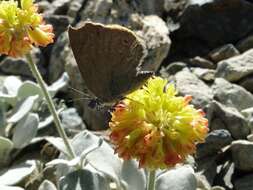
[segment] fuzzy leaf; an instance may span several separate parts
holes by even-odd
[[[32,109],[34,104],[38,97],[37,95],[35,96],[31,96],[27,98],[16,107],[14,111],[14,114],[8,119],[7,120],[8,123],[15,123],[17,122],[27,115]]]
[[[3,164],[4,165],[8,158],[10,153],[13,148],[13,143],[8,139],[0,136],[0,167]]]
[[[55,82],[50,86],[49,85],[48,90],[53,98],[54,95],[55,97],[55,95],[59,90],[63,88],[67,85],[69,81],[69,77],[67,73],[65,73],[67,72],[63,73],[61,77]]]
[[[27,160],[26,162],[15,165],[10,168],[2,169],[0,172],[0,184],[3,185],[14,185],[18,183],[24,179],[28,176],[35,170],[36,166],[36,164],[34,160]]]
[[[15,186],[4,186],[0,185],[0,189],[3,190],[25,190],[23,188]]]
[[[97,173],[89,171],[90,170],[78,170],[71,173],[64,177],[60,180],[60,190],[109,190],[109,186],[106,180],[101,176]]]
[[[134,160],[127,160],[129,161],[124,161],[123,163],[121,176],[127,186],[126,190],[127,189],[136,190],[144,190],[145,188],[146,181],[146,177],[145,173],[143,169],[139,169],[138,167],[138,163]]]
[[[22,84],[22,82],[18,77],[14,76],[11,76],[7,77],[4,81],[3,88],[4,86],[4,91],[6,94],[16,96],[19,88]]]
[[[21,120],[15,127],[13,133],[12,141],[13,141],[15,149],[16,148],[22,148],[29,144],[30,141],[36,136],[38,128],[39,123],[39,119],[38,115],[33,113],[29,113],[26,117]]]
[[[50,181],[48,180],[44,180],[39,187],[39,189],[37,190],[57,190],[57,189],[54,184]]]
[[[38,95],[39,99],[43,98],[43,94],[39,86],[35,83],[31,81],[25,81],[20,87],[18,91],[18,94],[17,95],[19,99],[23,99],[28,97]]]

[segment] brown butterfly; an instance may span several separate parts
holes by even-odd
[[[106,25],[90,22],[84,22],[83,26],[76,28],[70,27],[68,32],[71,46],[77,63],[86,85],[91,93],[104,103],[113,103],[120,99],[125,95],[140,87],[154,72],[148,71],[142,71],[141,66],[146,53],[146,51],[141,41],[131,30],[119,25]]]

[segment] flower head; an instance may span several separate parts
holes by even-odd
[[[3,54],[9,55],[13,57],[18,57],[22,56],[30,51],[33,45],[41,46],[45,46],[53,42],[54,35],[52,31],[52,26],[44,24],[42,16],[37,12],[37,6],[33,4],[33,0],[20,0],[20,8],[17,2],[13,0],[7,1],[0,1],[0,53]]]
[[[197,142],[203,142],[208,131],[208,121],[204,117],[203,111],[195,109],[192,105],[188,105],[192,98],[190,96],[180,97],[176,96],[176,91],[174,85],[167,85],[167,80],[157,77],[149,79],[144,87],[132,93],[116,106],[109,124],[112,131],[110,135],[112,142],[116,145],[115,149],[119,156],[126,159],[136,158],[139,162],[140,167],[145,167],[151,169],[174,167],[177,163],[183,162],[188,155],[195,152]]]

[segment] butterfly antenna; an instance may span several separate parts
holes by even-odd
[[[66,101],[69,103],[71,103],[82,100],[92,100],[92,98],[88,97],[85,97],[81,98],[77,98],[70,100]]]
[[[90,98],[90,96],[89,95],[85,93],[80,90],[74,89],[76,88],[68,87],[70,89],[80,94],[85,96],[86,97]]]

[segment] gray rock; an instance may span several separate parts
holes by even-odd
[[[196,67],[204,68],[215,69],[216,67],[216,65],[210,61],[201,57],[197,56],[188,60],[190,61],[188,63],[191,65],[189,66]]]
[[[246,52],[241,55],[222,61],[218,63],[216,77],[221,77],[226,79],[229,81],[234,82],[238,81],[244,77],[249,76],[247,75],[253,74],[253,49],[250,50]]]
[[[227,44],[223,46],[212,51],[208,54],[211,60],[217,63],[218,62],[223,60],[226,59],[239,55],[240,53],[234,46],[233,44]]]
[[[62,125],[67,132],[73,134],[75,134],[80,131],[85,129],[86,128],[81,118],[77,112],[78,111],[74,108],[68,108],[60,113],[61,121],[62,121]]]
[[[159,17],[154,15],[149,15],[151,16],[146,16],[142,19],[140,20],[141,30],[137,31],[137,34],[145,41],[146,47],[148,51],[147,57],[145,58],[143,66],[143,70],[157,71],[165,57],[167,56],[171,43],[169,36],[169,31],[167,27],[165,22]]]
[[[189,58],[197,56],[202,56],[208,54],[212,50],[221,46],[228,43],[232,43],[240,40],[250,33],[253,29],[253,5],[250,1],[240,0],[213,0],[212,2],[201,5],[192,5],[187,7],[183,14],[180,18],[180,28],[172,33],[170,36],[172,41],[173,41],[171,49],[170,56],[167,60],[175,61],[182,57]]]
[[[191,68],[192,71],[197,77],[206,82],[213,82],[215,79],[215,70],[210,69],[198,68]]]
[[[193,99],[192,102],[196,107],[201,108],[205,107],[212,99],[213,95],[211,89],[202,81],[195,75],[188,70],[189,69],[184,69],[176,74],[175,77],[175,81],[177,89],[181,95],[192,95]]]
[[[251,35],[246,38],[238,42],[236,46],[237,48],[240,52],[244,52],[248,50],[253,48],[253,35]]]
[[[211,188],[211,186],[207,180],[205,176],[198,173],[196,173],[195,176],[197,180],[197,189],[195,190],[210,190]]]
[[[160,72],[161,76],[164,78],[168,78],[180,71],[182,70],[186,67],[187,67],[186,63],[180,62],[175,62],[170,64],[166,67],[162,67],[159,72]]]
[[[49,66],[49,79],[50,83],[52,83],[58,79],[61,76],[65,69],[65,65],[73,62],[76,63],[71,49],[69,46],[69,41],[67,32],[64,32],[59,36],[52,49],[52,52],[50,57]]]
[[[192,168],[188,166],[183,166],[177,168],[171,169],[168,171],[162,174],[158,177],[157,176],[156,185],[156,189],[163,190],[169,190],[167,189],[174,190],[196,190],[197,186],[197,182],[195,177],[194,172]]]
[[[247,77],[242,79],[242,80],[239,81],[239,85],[245,88],[245,89],[253,94],[253,75],[249,75],[251,76],[247,76]]]
[[[117,24],[120,20],[120,22],[125,22],[126,24],[126,19],[133,13],[137,12],[144,15],[151,15],[153,14],[162,16],[163,11],[164,9],[163,5],[164,0],[153,0],[147,1],[143,0],[133,1],[123,1],[101,0],[88,0],[85,7],[84,8],[81,12],[81,16],[82,20],[84,20],[91,19],[89,20],[105,23],[115,23],[115,19]]]
[[[221,127],[225,127],[231,134],[233,138],[238,139],[245,139],[250,133],[250,129],[247,122],[246,118],[236,109],[231,107],[227,107],[216,101],[213,101],[209,106],[207,116],[208,114],[209,121],[209,125],[211,130],[217,129],[221,129]],[[213,125],[213,121],[214,119],[219,120],[222,124],[221,126],[217,126]],[[217,125],[217,120],[216,123]]]
[[[234,185],[234,189],[237,190],[252,190],[253,184],[253,179],[252,181],[253,175],[253,174],[250,174],[246,175],[235,180]]]
[[[67,15],[73,19],[77,19],[75,18],[79,15],[78,14],[82,7],[85,1],[83,0],[76,0],[68,2],[70,3],[68,8]]]
[[[253,130],[253,107],[250,108],[246,109],[245,109],[241,111],[241,112],[247,120],[248,121],[248,125],[251,129],[252,132]]]
[[[111,10],[113,5],[113,1],[111,0],[88,0],[84,8],[81,12],[80,14],[81,18],[81,20],[86,21],[84,20],[89,20],[89,19],[95,22],[108,23],[112,22],[111,20],[110,22]]]
[[[224,147],[230,144],[232,141],[233,140],[229,131],[221,129],[222,130],[215,130],[210,132],[207,137],[206,136],[205,142],[197,145],[197,151],[196,155],[198,158],[205,157],[211,155],[216,154]]]
[[[11,75],[17,75],[30,78],[33,78],[33,76],[29,68],[26,58],[17,58],[7,57],[1,61],[0,66],[0,71],[1,71],[6,74]],[[39,70],[43,77],[46,73],[46,71],[44,67],[43,67],[45,64],[45,60],[41,51],[39,48],[33,48],[31,52],[32,57],[34,62],[38,67]]]
[[[44,16],[44,20],[45,19],[47,23],[52,24],[54,29],[54,32],[57,38],[62,32],[66,31],[71,22],[71,18],[65,15],[59,15],[45,14]]]
[[[213,88],[214,98],[223,104],[227,105],[228,106],[236,108],[240,111],[247,108],[252,107],[253,107],[253,95],[249,92],[243,88],[238,85],[230,83],[224,79],[220,78],[216,78],[214,83],[212,87]]]
[[[235,165],[235,168],[245,171],[253,171],[253,143],[245,140],[243,140],[233,141],[230,148],[232,153],[232,159]]]
[[[209,184],[212,185],[216,176],[217,172],[217,162],[216,164],[217,155],[213,155],[215,156],[209,156],[205,158],[198,159],[196,160],[196,164],[198,167],[196,169],[197,174],[203,176],[204,179],[208,181]]]
[[[50,8],[44,11],[44,14],[51,15],[66,15],[70,2],[71,1],[65,0],[55,0],[50,4]]]

